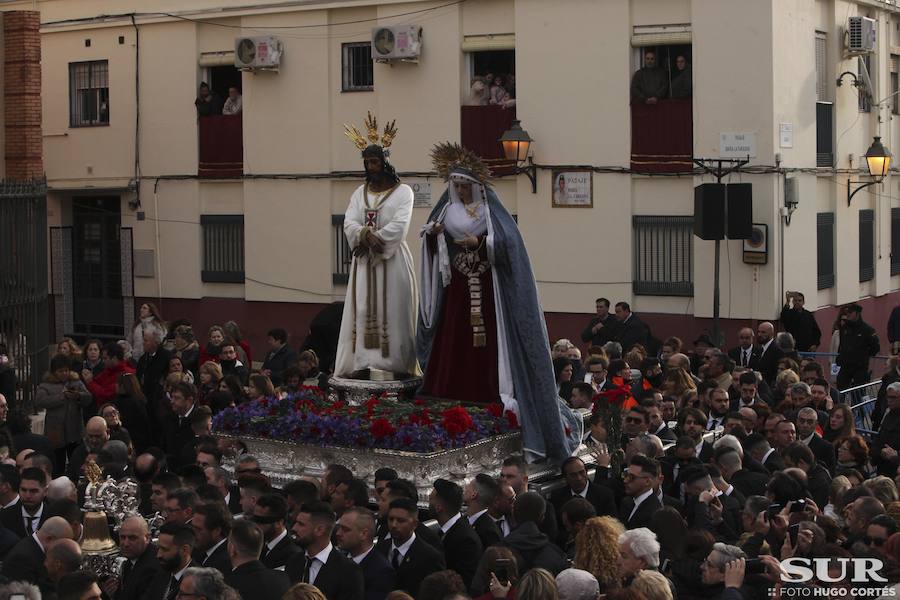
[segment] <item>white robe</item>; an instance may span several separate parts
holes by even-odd
[[[386,262],[387,292],[387,316],[390,351],[388,357],[383,357],[381,348],[364,348],[368,281],[367,257],[354,257],[350,269],[350,275],[340,331],[335,369],[335,376],[347,377],[356,371],[371,368],[394,372],[420,375],[415,349],[416,316],[418,309],[418,292],[414,274],[412,256],[406,241],[413,209],[413,190],[407,185],[401,184],[384,201],[379,210],[376,233],[385,243],[384,253],[376,258],[377,263],[376,274],[378,311],[377,318],[379,337],[382,333],[384,269],[381,263]],[[344,220],[344,231],[351,249],[358,245],[359,236],[365,224],[366,203],[363,197],[365,186],[360,186],[352,195]],[[353,314],[354,271],[356,278],[356,315]],[[353,348],[353,321],[355,317],[356,323],[356,346]],[[376,195],[369,193],[369,206],[375,206]]]

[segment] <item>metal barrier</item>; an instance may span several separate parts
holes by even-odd
[[[874,435],[877,424],[873,423],[872,417],[881,385],[880,379],[858,386],[840,391],[840,401],[846,403],[854,416],[855,426],[858,433],[868,440]]]
[[[837,353],[825,352],[798,352],[800,357],[812,359],[821,365],[827,379],[833,383],[836,381],[836,375],[832,374],[832,366],[837,356]],[[880,378],[888,369],[888,362],[891,357],[887,355],[877,355],[870,359],[869,365],[870,369],[870,377],[873,379]]]

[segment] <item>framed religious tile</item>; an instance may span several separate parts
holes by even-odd
[[[591,170],[566,169],[553,169],[552,174],[552,207],[566,207],[589,208],[593,207],[593,174]]]

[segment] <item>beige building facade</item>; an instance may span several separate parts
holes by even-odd
[[[900,181],[895,175],[847,200],[848,179],[867,181],[861,157],[877,134],[887,147],[900,152],[897,58],[900,53],[900,8],[877,0],[483,0],[419,2],[193,0],[189,2],[41,0],[44,153],[49,192],[50,249],[57,332],[114,336],[131,322],[132,298],[158,301],[166,318],[188,316],[199,330],[230,317],[241,323],[259,348],[267,327],[285,326],[301,340],[315,312],[346,294],[339,226],[350,195],[361,181],[359,152],[342,136],[343,123],[360,123],[368,110],[383,120],[396,119],[399,131],[390,160],[421,192],[408,239],[418,260],[419,230],[445,186],[430,173],[428,150],[438,140],[462,140],[473,127],[462,107],[473,77],[492,69],[515,78],[515,115],[532,138],[537,193],[524,173],[499,177],[494,187],[517,220],[529,250],[552,336],[577,337],[596,296],[628,301],[660,337],[673,333],[691,341],[712,316],[714,243],[690,235],[695,186],[714,179],[685,172],[637,173],[628,85],[646,49],[653,48],[670,70],[678,54],[686,55],[693,74],[688,143],[693,158],[719,158],[730,139],[748,142],[749,165],[725,181],[751,183],[753,223],[766,226],[766,254],[745,258],[743,240],[725,240],[721,250],[721,314],[727,332],[743,322],[778,318],[785,290],[802,290],[828,332],[836,305],[863,299],[866,317],[882,334],[900,281]],[[227,82],[240,88],[244,102],[239,134],[241,177],[198,176],[217,140],[204,149],[194,100],[201,80],[225,91]],[[373,26],[421,26],[423,48],[417,62],[365,63]],[[861,60],[845,51],[848,19],[869,16],[877,32],[875,50],[866,55],[873,97],[866,101],[852,84]],[[278,72],[233,70],[235,38],[272,35],[283,49]],[[555,174],[565,168],[588,173],[591,206],[554,207]],[[12,2],[2,8],[31,9],[33,2]]]

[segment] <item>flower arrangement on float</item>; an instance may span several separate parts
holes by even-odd
[[[351,405],[339,400],[329,399],[318,387],[301,387],[297,392],[282,397],[256,399],[222,411],[213,418],[213,431],[224,434],[262,438],[315,446],[399,450],[424,453],[463,447],[487,438],[517,430],[519,426],[515,414],[504,410],[501,404],[463,405],[459,403],[418,399],[411,402],[385,396],[373,396],[361,405]]]

